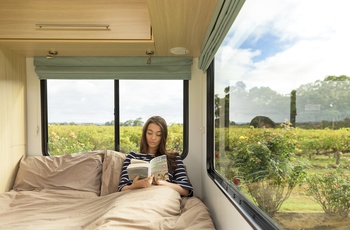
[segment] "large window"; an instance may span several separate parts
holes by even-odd
[[[160,115],[167,121],[169,127],[168,148],[176,151],[185,156],[184,150],[186,142],[185,134],[187,107],[187,81],[178,80],[56,80],[42,80],[43,121],[44,125],[43,146],[44,154],[61,155],[79,152],[102,149],[114,149],[126,153],[132,150],[139,151],[139,145],[142,127],[145,121],[151,116]]]
[[[248,218],[254,226],[259,226],[265,229],[349,229],[350,221],[350,69],[346,56],[350,51],[349,41],[350,37],[346,24],[350,18],[346,11],[350,5],[347,1],[285,1],[251,0],[246,2],[216,55],[215,60],[208,72],[208,83],[212,91],[209,97],[212,109],[213,144],[208,146],[214,151],[210,154],[212,175],[232,201]]]

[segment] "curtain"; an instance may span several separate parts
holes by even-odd
[[[40,57],[34,57],[34,64],[36,72],[40,80],[45,79],[128,79],[132,80],[137,79],[148,79],[152,80],[156,79],[183,80],[190,80],[191,78],[192,57],[151,57],[151,64],[147,64],[148,57],[56,57],[52,58]]]
[[[210,26],[211,30],[207,31],[205,42],[202,47],[198,65],[201,70],[206,71],[214,57],[222,42],[227,34],[244,3],[246,0],[220,0],[216,9],[215,10],[214,15],[211,22]]]

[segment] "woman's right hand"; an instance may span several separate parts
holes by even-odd
[[[139,176],[136,176],[134,179],[132,184],[131,185],[127,185],[122,188],[121,191],[123,191],[135,189],[146,188],[150,186],[152,184],[153,180],[153,176],[152,176],[142,179],[139,180]]]
[[[153,180],[153,176],[148,177],[143,179],[139,179],[139,176],[136,176],[134,179],[132,184],[131,187],[136,189],[137,188],[144,188],[148,187],[152,184]]]

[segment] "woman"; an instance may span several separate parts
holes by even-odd
[[[170,152],[166,149],[166,144],[168,132],[166,121],[161,116],[154,116],[149,118],[145,124],[142,131],[142,136],[140,146],[140,153],[130,152],[125,159],[123,164],[121,180],[117,190],[122,191],[149,187],[152,183],[159,186],[167,186],[177,191],[182,196],[193,196],[193,189],[191,184],[188,179],[187,174],[182,159],[178,154]],[[139,180],[139,176],[135,177],[134,180],[129,180],[127,168],[131,161],[131,159],[136,159],[148,161],[160,155],[166,155],[168,162],[168,179],[164,180],[154,180],[153,176]]]

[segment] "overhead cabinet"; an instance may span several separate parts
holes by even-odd
[[[0,39],[101,39],[132,40],[144,40],[151,39],[151,26],[147,4],[147,0],[120,0],[116,1],[98,0],[85,1],[83,0],[52,0],[48,1],[42,0],[18,0],[14,1],[8,0],[0,0]]]

